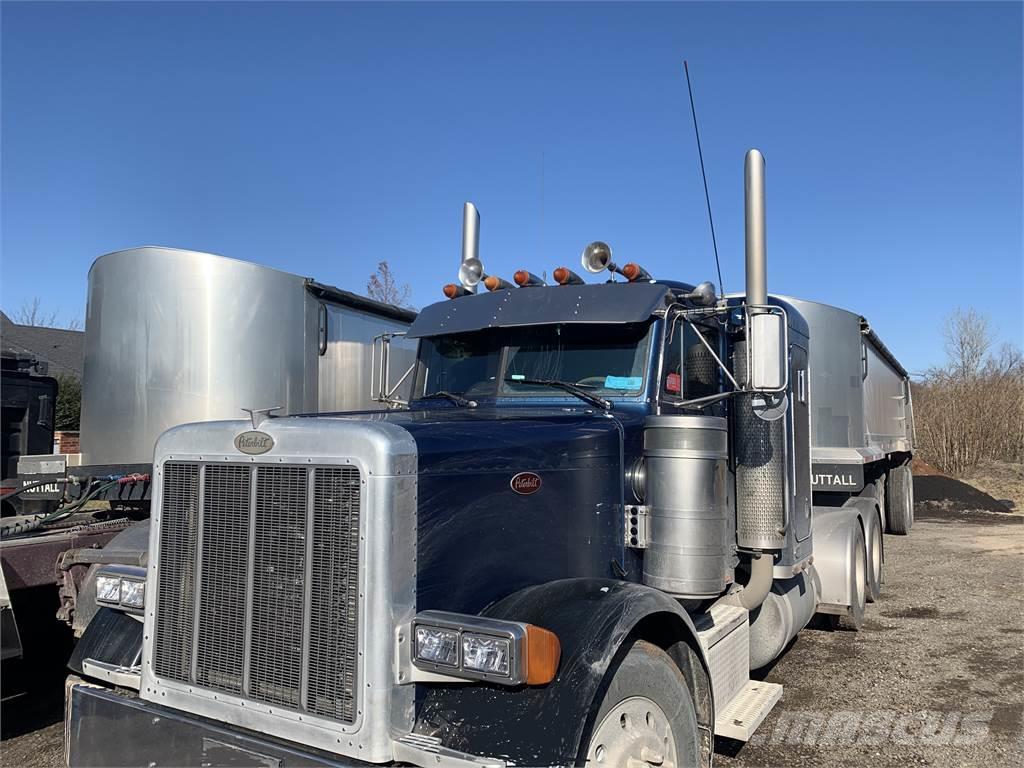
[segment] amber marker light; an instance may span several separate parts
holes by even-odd
[[[514,279],[515,283],[521,287],[525,285],[529,282],[530,276],[529,272],[525,270],[517,270],[514,275]]]
[[[454,284],[447,284],[443,286],[443,294],[449,299],[453,299],[460,295],[465,289],[458,285]]]
[[[629,262],[621,268],[621,274],[630,281],[647,280],[651,279],[649,274],[639,265],[633,262]]]
[[[531,685],[545,685],[551,682],[556,676],[560,659],[560,642],[554,633],[546,629],[527,623],[525,641],[523,645],[523,654],[526,664],[526,684]]]
[[[496,291],[498,290],[511,288],[514,286],[507,281],[494,275],[489,275],[483,280],[484,284],[488,291]]]
[[[572,271],[566,267],[562,266],[555,269],[552,274],[554,280],[560,285],[583,284],[584,281]]]

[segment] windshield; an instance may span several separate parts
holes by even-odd
[[[413,397],[427,397],[439,391],[468,396],[500,395],[557,397],[562,395],[543,382],[559,381],[578,386],[594,394],[616,396],[635,396],[643,390],[652,323],[614,325],[549,325],[490,330],[421,339]]]

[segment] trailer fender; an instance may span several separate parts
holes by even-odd
[[[579,764],[581,746],[591,727],[612,667],[634,639],[645,639],[665,649],[679,665],[689,683],[702,736],[701,753],[705,765],[710,765],[714,716],[709,668],[691,619],[676,601],[660,591],[638,584],[607,579],[579,578],[549,582],[516,592],[482,611],[482,615],[530,623],[553,631],[560,640],[562,655],[556,679],[546,686],[454,685],[420,685],[416,733],[439,737],[445,746],[472,754],[504,758],[518,765],[542,766]]]
[[[858,540],[857,533],[863,534],[862,510],[859,505],[848,505],[841,507],[813,506],[813,530],[815,551],[813,569],[818,597],[817,612],[842,615],[856,603],[856,589],[854,567],[855,552]],[[870,499],[872,505],[876,502]]]

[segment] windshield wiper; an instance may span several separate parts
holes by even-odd
[[[533,379],[516,377],[504,379],[506,382],[545,386],[560,389],[604,410],[611,410],[614,405],[611,401],[589,392],[577,385],[565,381],[549,379]]]
[[[417,399],[424,400],[442,398],[446,399],[460,406],[473,408],[477,407],[477,402],[457,394],[441,390],[424,395]]]

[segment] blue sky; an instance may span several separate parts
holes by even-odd
[[[716,278],[681,61],[691,64],[726,289],[743,287],[742,165],[745,149],[759,146],[768,160],[769,288],[861,311],[911,371],[942,361],[941,318],[958,304],[988,311],[1003,341],[1022,341],[1022,6],[1018,3],[415,4],[9,3],[2,4],[0,222],[0,304],[10,313],[34,295],[65,318],[84,316],[87,269],[100,253],[145,243],[210,251],[262,263],[361,292],[377,261],[387,259],[420,307],[440,298],[440,286],[454,278],[459,256],[462,203],[474,199],[482,213],[481,252],[489,273],[576,265],[583,245],[597,238],[611,243],[619,261],[637,260],[655,275],[691,281]]]

